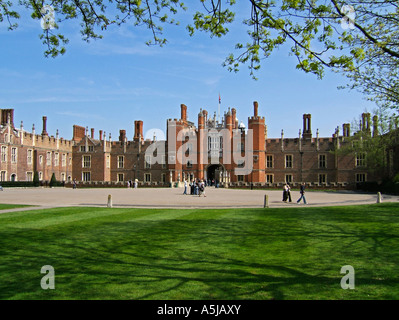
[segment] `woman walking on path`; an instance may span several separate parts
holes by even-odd
[[[292,202],[292,201],[290,190],[291,188],[288,182],[286,185],[286,200],[289,200],[287,201]]]
[[[282,201],[285,202],[287,201],[287,185],[286,183],[283,187],[283,197]]]
[[[206,197],[205,192],[205,184],[203,180],[202,179],[199,183],[199,196],[200,198],[201,194],[205,195],[203,196]]]

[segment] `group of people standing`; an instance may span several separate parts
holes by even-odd
[[[137,189],[138,185],[138,182],[136,178],[134,181],[129,180],[128,182],[127,180],[127,188],[133,188]]]
[[[203,180],[195,179],[197,180],[192,181],[188,184],[186,180],[184,180],[184,190],[183,194],[186,195],[188,194],[188,186],[190,189],[190,194],[192,195],[196,195],[201,196],[202,194],[205,198],[206,197],[205,192],[206,182]]]
[[[291,191],[290,193],[291,187],[289,184],[290,183],[286,183],[283,188],[283,202],[292,202]],[[304,202],[304,204],[307,204],[305,196],[305,187],[306,187],[305,183],[302,183],[300,187],[300,192],[301,196],[300,197],[297,201],[297,203],[300,203],[302,199]]]

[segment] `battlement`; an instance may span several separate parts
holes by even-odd
[[[265,117],[258,116],[254,117],[256,116],[254,116],[248,117],[248,120],[251,121],[258,121],[260,120],[264,122],[265,121]]]

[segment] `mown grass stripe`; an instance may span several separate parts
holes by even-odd
[[[384,204],[365,206],[316,208],[308,207],[280,209],[242,209],[200,210],[92,208],[60,208],[17,214],[13,213],[0,220],[0,299],[399,299],[399,277],[396,271],[399,260],[399,204]],[[54,266],[56,274],[56,290],[40,289],[40,268],[47,264]],[[356,271],[356,290],[342,290],[340,268],[347,264],[353,265]]]

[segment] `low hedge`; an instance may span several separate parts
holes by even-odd
[[[33,181],[2,181],[4,182],[0,182],[0,184],[3,188],[6,187],[34,187],[34,185]]]
[[[381,183],[375,182],[367,182],[357,183],[356,185],[356,189],[359,190],[367,192],[379,192],[387,194],[399,195],[399,182],[389,181],[385,181]]]
[[[24,188],[31,187],[35,187],[42,186],[47,187],[49,186],[49,182],[47,181],[40,181],[39,185],[34,185],[36,184],[32,181],[2,181],[4,182],[0,182],[0,184],[3,188],[22,187],[20,188],[26,187]],[[64,186],[64,182],[62,182],[56,181],[52,186],[58,187],[62,187]]]

